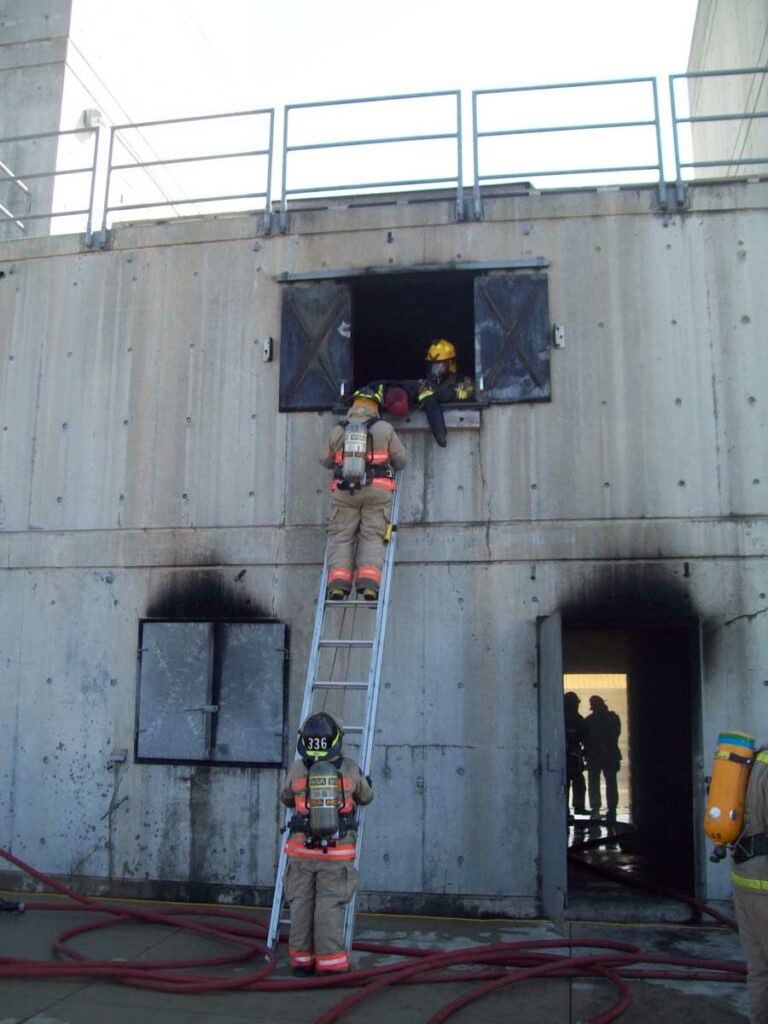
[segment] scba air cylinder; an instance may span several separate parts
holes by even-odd
[[[308,773],[309,805],[309,823],[311,835],[318,838],[329,838],[338,832],[340,823],[339,810],[341,803],[341,780],[338,770],[332,765],[317,762],[311,766]]]
[[[754,756],[755,740],[752,736],[738,732],[721,732],[718,738],[718,746],[714,757],[712,775],[704,821],[704,829],[708,837],[721,847],[736,841],[744,828],[744,814],[747,785]]]

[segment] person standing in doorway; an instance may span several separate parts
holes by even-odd
[[[570,691],[564,694],[564,708],[566,755],[566,805],[570,807],[571,797],[573,813],[577,815],[586,815],[585,801],[586,789],[584,774],[583,740],[584,726],[584,719],[578,710],[580,699],[575,692]]]
[[[605,779],[606,821],[609,825],[615,824],[618,802],[618,792],[617,779],[621,761],[621,754],[618,743],[621,732],[621,720],[615,712],[610,711],[604,699],[594,694],[589,700],[591,712],[584,720],[583,747],[587,770],[588,791],[590,806],[590,817],[594,820],[599,820],[601,807],[601,777]]]

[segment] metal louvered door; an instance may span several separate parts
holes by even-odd
[[[319,585],[316,614],[300,719],[301,723],[314,711],[328,710],[344,722],[344,754],[357,760],[364,774],[369,774],[372,754],[383,652],[385,642],[392,572],[394,564],[400,496],[398,472],[391,513],[391,535],[386,548],[378,601],[372,602],[360,599],[329,601],[325,598],[328,567],[326,553]],[[267,944],[272,950],[278,942],[280,925],[288,922],[281,917],[287,856],[282,849],[279,858]],[[356,894],[345,908],[344,938],[346,949],[350,949],[353,938]],[[358,867],[363,840],[366,808],[358,807],[355,815],[358,823],[355,867]],[[291,815],[290,810],[285,817],[286,827]]]

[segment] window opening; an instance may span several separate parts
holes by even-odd
[[[354,389],[377,380],[422,380],[426,375],[426,352],[433,342],[445,338],[456,350],[458,378],[472,377],[480,404],[551,400],[548,295],[548,282],[545,273],[446,271],[362,275],[330,282],[289,283],[282,293],[279,411],[344,409]]]

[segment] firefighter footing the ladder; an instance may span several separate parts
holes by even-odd
[[[357,825],[354,815],[356,806],[368,804],[373,796],[371,782],[354,761],[342,756],[342,726],[332,714],[323,711],[310,714],[300,729],[297,747],[300,757],[291,767],[280,795],[281,801],[296,812],[288,822],[288,837],[285,847],[287,862],[284,878],[284,892],[291,912],[289,950],[290,963],[297,974],[344,972],[349,969],[349,954],[344,942],[344,929],[340,906],[348,904],[356,890],[357,870],[355,866]]]

